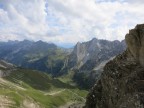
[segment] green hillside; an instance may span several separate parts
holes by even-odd
[[[59,47],[54,44],[41,41],[33,42],[34,41],[25,40],[24,41],[0,42],[0,59],[2,59],[8,62],[24,68],[32,69],[41,71],[46,72],[53,75],[53,76],[57,76],[61,70],[64,64],[65,57],[69,54],[69,51],[70,50]]]
[[[0,78],[0,105],[5,108],[57,108],[64,105],[68,103],[79,102],[83,102],[86,100],[84,99],[87,94],[87,91],[77,89],[77,87],[73,86],[63,82],[58,79],[51,78],[51,76],[41,72],[23,69],[15,69],[10,75],[6,76],[8,77]]]

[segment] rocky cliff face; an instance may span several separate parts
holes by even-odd
[[[70,68],[74,68],[82,70],[91,70],[95,68],[96,66],[100,65],[100,63],[106,60],[109,60],[110,58],[115,56],[119,54],[120,53],[122,53],[125,49],[126,48],[125,43],[124,41],[120,42],[121,41],[114,41],[100,40],[95,38],[90,41],[81,43],[79,42],[78,42],[73,51],[68,58],[68,67]]]
[[[94,86],[87,97],[85,108],[143,108],[144,106],[144,24],[140,25],[137,25],[134,29],[130,30],[128,34],[126,36],[127,49],[124,53],[119,55],[113,60],[107,63],[102,74],[101,78]]]
[[[143,67],[144,65],[144,25],[138,25],[135,27],[136,28],[131,30],[130,29],[129,34],[126,35],[126,39],[125,39],[127,43],[128,48],[133,56],[137,62],[139,62]]]

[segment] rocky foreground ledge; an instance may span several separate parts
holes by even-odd
[[[140,24],[142,25],[137,25],[134,29],[130,30],[125,39],[127,44],[127,50],[123,53],[119,55],[114,59],[107,63],[102,74],[101,78],[94,86],[91,90],[87,97],[87,102],[86,100],[85,108],[144,108],[144,24]]]

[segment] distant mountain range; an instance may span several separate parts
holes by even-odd
[[[77,82],[80,86],[84,83],[85,83],[84,89],[85,88],[90,88],[100,76],[102,71],[105,64],[115,56],[123,52],[126,48],[125,41],[117,41],[100,40],[95,38],[90,41],[82,43],[78,42],[73,49],[66,49],[59,47],[52,43],[47,43],[42,41],[38,41],[36,42],[27,40],[21,41],[16,41],[0,42],[0,59],[2,59],[6,61],[16,65],[20,67],[37,70],[49,73],[53,75],[54,76],[59,76],[64,74],[68,74],[71,71],[75,72],[74,73],[72,77],[73,80]]]
[[[47,72],[53,74],[54,74],[58,73],[63,65],[64,58],[65,58],[68,53],[69,55],[69,50],[67,50],[63,48],[58,47],[54,44],[50,43],[48,43],[41,41],[34,42],[32,41],[25,40],[23,41],[14,41],[4,42],[0,42],[0,59],[2,59],[14,64],[21,67],[33,69],[42,71]]]

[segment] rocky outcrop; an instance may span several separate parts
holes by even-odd
[[[144,25],[138,25],[135,27],[136,28],[131,30],[130,29],[129,34],[126,35],[126,39],[125,39],[127,43],[128,48],[133,56],[137,62],[138,62],[142,65],[144,66]]]
[[[128,32],[130,33],[126,35],[127,50],[122,54],[119,55],[115,58],[106,64],[100,80],[98,81],[97,82],[91,90],[87,97],[85,108],[144,108],[144,60],[144,34],[143,29],[144,31],[144,25],[142,24],[143,25],[138,25],[133,29]]]
[[[5,62],[7,61],[1,60],[0,61],[0,78],[3,77],[8,76],[14,69],[15,71],[15,66],[13,64],[9,63]]]

